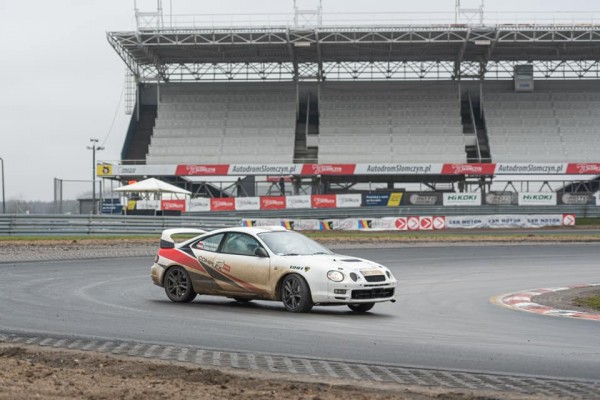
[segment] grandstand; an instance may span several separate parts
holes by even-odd
[[[108,32],[108,40],[137,81],[134,113],[119,165],[141,164],[147,167],[117,169],[113,177],[160,175],[196,190],[179,165],[258,165],[265,171],[280,171],[268,165],[284,165],[294,179],[294,192],[326,193],[349,189],[358,183],[380,182],[391,188],[417,181],[432,190],[453,190],[451,183],[464,183],[486,189],[495,177],[492,169],[480,166],[489,163],[544,164],[597,163],[600,146],[598,131],[600,112],[600,26],[589,24],[567,25],[511,25],[485,26],[466,24],[407,26],[260,26],[215,27],[173,26],[140,25],[135,32]],[[329,165],[381,164],[386,172],[375,174],[339,168],[328,174],[312,164]],[[530,91],[520,92],[515,89],[515,69],[524,65],[532,67],[534,84]],[[434,167],[441,164],[478,165],[472,168],[443,169]],[[244,179],[244,172],[223,173]],[[264,172],[262,176],[288,174]],[[426,171],[420,174],[405,171]]]

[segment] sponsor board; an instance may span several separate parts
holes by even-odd
[[[355,164],[305,164],[302,166],[301,173],[303,175],[354,175],[355,171]]]
[[[405,192],[402,197],[402,205],[443,205],[443,198],[441,193],[427,192]]]
[[[103,200],[102,201],[101,208],[101,212],[104,214],[121,214],[123,207],[120,202],[120,199],[105,199]]]
[[[479,216],[450,216],[446,217],[446,227],[449,229],[456,229],[460,228],[464,229],[487,228],[535,228],[551,226],[563,226],[563,217],[560,213],[555,215],[501,215]]]
[[[176,175],[176,165],[113,165],[112,172],[112,176],[119,176],[123,177],[134,176],[172,176]]]
[[[411,231],[416,231],[420,229],[420,218],[417,216],[407,217],[407,229]]]
[[[407,218],[403,217],[399,217],[401,218],[397,218],[394,222],[394,225],[397,230],[399,230],[403,231],[408,229],[407,220]]]
[[[138,200],[136,205],[136,209],[139,210],[158,210],[162,209],[160,200],[148,200],[144,199],[142,200]]]
[[[299,196],[287,196],[286,199],[286,208],[290,209],[294,209],[311,208],[311,196],[309,195],[301,195]]]
[[[295,175],[299,174],[302,169],[302,164],[230,164],[226,175]]]
[[[311,204],[313,208],[336,208],[337,206],[336,199],[336,195],[312,195],[311,198]]]
[[[446,228],[446,220],[444,216],[436,216],[432,218],[433,229],[436,230],[442,230]]]
[[[336,203],[338,208],[361,207],[362,203],[362,194],[338,194],[336,199]]]
[[[390,197],[390,193],[367,193],[362,196],[364,197],[363,202],[364,205],[369,207],[374,206],[387,206]]]
[[[247,210],[259,210],[261,207],[261,199],[257,197],[236,197],[235,200],[235,209],[240,211]]]
[[[260,198],[259,208],[265,210],[282,209],[286,209],[286,201],[285,197],[281,196],[266,196]]]
[[[443,206],[481,206],[482,197],[480,193],[443,193]]]
[[[229,170],[229,164],[195,164],[193,165],[177,165],[176,170],[176,176],[210,176],[227,175]]]
[[[600,163],[569,163],[567,169],[567,174],[581,174],[600,175]]]
[[[518,206],[542,206],[546,205],[553,206],[557,205],[557,194],[553,192],[554,193],[544,192],[537,193],[518,193]]]
[[[496,164],[489,164],[472,163],[468,164],[444,164],[442,170],[442,175],[494,175],[496,168]]]
[[[194,198],[189,200],[189,211],[192,212],[207,212],[211,210],[211,203],[209,198]]]
[[[518,175],[522,174],[531,175],[542,175],[565,174],[568,164],[566,163],[496,163],[496,175]]]
[[[596,199],[593,194],[587,193],[561,193],[558,197],[559,204],[566,205],[596,205]]]
[[[485,204],[490,205],[518,205],[518,197],[517,193],[513,192],[490,192],[492,193],[487,193],[484,197]]]
[[[211,211],[234,211],[235,209],[235,199],[233,198],[211,198],[210,201],[210,205]]]
[[[356,164],[354,175],[437,175],[441,174],[443,164]]]
[[[98,164],[96,167],[96,175],[100,177],[105,176],[112,176],[113,174],[113,168],[112,164]]]
[[[185,212],[186,210],[186,201],[184,200],[162,200],[161,203],[161,210],[168,211],[178,211]]]
[[[433,230],[433,221],[432,217],[426,216],[421,216],[419,219],[419,230]]]

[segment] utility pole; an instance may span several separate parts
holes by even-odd
[[[93,157],[92,170],[93,174],[92,179],[92,214],[97,214],[96,195],[96,151],[104,150],[104,147],[98,146],[97,147],[98,139],[93,138],[89,139],[93,146],[87,146],[87,150],[92,150]]]
[[[2,198],[3,210],[3,214],[6,214],[6,210],[5,191],[5,187],[4,168],[4,162],[3,158],[0,157],[0,159],[2,170]]]

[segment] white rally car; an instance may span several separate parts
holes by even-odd
[[[195,229],[170,229],[162,233],[159,251],[151,268],[151,276],[154,283],[164,288],[169,299],[175,302],[190,302],[199,294],[227,296],[241,303],[256,299],[282,301],[286,309],[292,312],[307,312],[315,305],[346,305],[355,312],[367,312],[378,302],[393,301],[397,282],[388,268],[367,260],[335,254],[302,234],[279,227],[236,227],[207,232]],[[192,239],[176,244],[172,237],[178,234],[200,234]]]

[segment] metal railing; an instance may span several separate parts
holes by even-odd
[[[188,214],[179,217],[76,215],[0,215],[0,236],[17,236],[21,235],[34,236],[99,235],[144,235],[159,234],[164,229],[180,227],[195,227],[208,230],[241,225],[242,218],[253,219],[330,219],[353,218],[375,218],[401,216],[438,216],[529,214],[574,214],[578,217],[600,217],[600,206],[540,206],[534,207],[512,206],[493,206],[487,205],[476,207],[411,206],[395,207],[372,207],[337,209],[287,210],[222,212],[200,213],[194,215]]]

